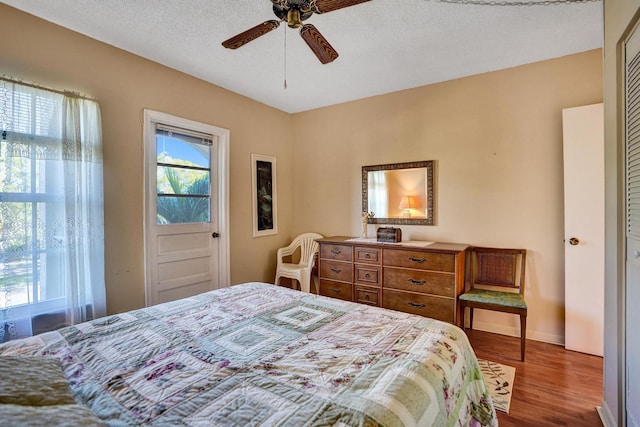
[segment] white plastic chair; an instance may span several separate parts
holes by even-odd
[[[296,237],[289,246],[278,249],[277,254],[277,266],[274,284],[279,285],[280,278],[284,277],[297,280],[300,284],[301,291],[306,292],[310,292],[310,281],[312,270],[315,264],[316,254],[319,248],[319,244],[315,240],[324,237],[317,233],[305,233]],[[283,258],[294,254],[299,247],[300,249],[300,259],[297,264],[291,263],[284,263]]]

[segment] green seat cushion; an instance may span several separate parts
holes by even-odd
[[[62,370],[58,359],[39,357],[5,356],[0,356],[0,403],[7,404],[38,406],[69,404],[76,404],[74,396]]]
[[[502,306],[526,309],[527,306],[523,297],[520,293],[506,292],[479,289],[475,288],[463,294],[459,298],[459,300],[464,301],[498,305]]]

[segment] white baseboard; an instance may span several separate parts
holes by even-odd
[[[616,427],[617,424],[612,415],[605,401],[603,401],[602,406],[596,407],[596,409],[602,422],[604,427]]]
[[[505,335],[517,337],[520,337],[520,329],[500,324],[478,321],[474,319],[474,329]],[[552,334],[544,333],[527,329],[527,339],[560,345],[564,346],[564,336],[560,336]]]

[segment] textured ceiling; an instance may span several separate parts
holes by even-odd
[[[83,34],[210,82],[284,111],[293,113],[371,96],[562,56],[603,47],[603,26],[602,1],[541,6],[493,6],[445,3],[438,0],[375,0],[324,14],[316,14],[304,22],[314,24],[340,55],[333,63],[322,65],[300,37],[297,31],[284,25],[236,50],[223,49],[221,42],[234,35],[267,20],[274,19],[270,0],[3,0],[2,2]]]

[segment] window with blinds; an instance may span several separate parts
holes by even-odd
[[[104,313],[104,280],[103,177],[100,111],[97,102],[72,94],[20,82],[0,76],[0,229],[0,341],[27,336],[59,325],[58,323],[75,324]]]
[[[213,135],[173,127],[157,123],[156,129],[157,183],[157,224],[175,224],[205,222],[210,222],[210,179],[211,169],[210,148],[213,143]]]
[[[64,246],[64,235],[61,231],[64,220],[64,184],[62,167],[56,155],[61,145],[51,141],[60,140],[60,131],[53,126],[58,120],[63,95],[4,82],[0,86],[0,126],[2,133],[0,163],[0,309],[26,305],[34,305],[51,300],[58,300],[64,296],[63,281],[57,280],[58,266]],[[0,326],[3,319],[0,312]]]

